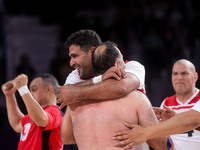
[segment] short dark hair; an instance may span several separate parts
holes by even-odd
[[[111,67],[114,66],[115,62],[116,62],[120,55],[118,50],[117,48],[117,44],[116,44],[113,42],[107,41],[103,43],[99,46],[103,45],[105,45],[106,48],[102,50],[98,49],[99,45],[98,47],[93,50],[92,56],[92,60],[93,70],[96,76],[97,75],[102,74],[106,71]]]
[[[58,91],[58,87],[59,85],[58,81],[52,74],[48,73],[41,73],[37,75],[33,78],[37,78],[41,77],[45,86],[50,85],[48,84],[52,85],[54,94],[57,95]]]
[[[84,30],[80,30],[70,35],[64,45],[65,48],[68,49],[69,49],[69,47],[73,44],[78,46],[86,52],[88,52],[91,47],[96,47],[102,43],[101,39],[98,34],[94,31],[92,30],[86,29]]]

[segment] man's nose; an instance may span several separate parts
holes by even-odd
[[[178,74],[177,77],[178,79],[182,79],[182,75],[180,74]]]
[[[70,62],[70,66],[73,67],[76,63],[74,59],[71,59]]]

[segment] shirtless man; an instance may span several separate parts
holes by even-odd
[[[142,127],[138,125],[130,124],[125,124],[132,130],[122,131],[116,132],[114,135],[114,139],[119,140],[119,143],[126,145],[123,150],[129,150],[129,147],[133,147],[135,145],[142,143],[147,140],[159,137],[176,134],[185,132],[189,131],[193,129],[199,129],[200,123],[200,101],[198,101],[190,110],[180,113],[179,113],[167,120],[155,125],[146,127],[147,128]],[[193,149],[192,147],[189,149]],[[199,140],[195,141],[198,142],[198,141]]]
[[[122,123],[123,121],[131,123],[139,124],[145,127],[148,126],[157,124],[158,122],[156,118],[151,105],[146,95],[141,92],[137,91],[133,91],[123,98],[106,100],[107,101],[97,100],[88,100],[82,101],[76,104],[70,104],[62,122],[61,129],[61,138],[64,144],[73,144],[76,142],[80,150],[117,150],[122,148],[115,145],[117,143],[112,140],[113,132],[127,129]],[[109,68],[113,66],[120,66],[124,68],[125,66],[122,55],[118,49],[113,43],[109,42],[105,42],[99,46],[94,50],[92,55],[93,59],[93,67],[95,75],[98,75],[103,73]],[[150,146],[157,150],[167,150],[167,137],[162,137],[164,138],[160,138],[147,141]],[[137,150],[141,147],[139,146],[134,149]],[[74,139],[72,138],[74,133]],[[106,63],[106,65],[102,65]]]

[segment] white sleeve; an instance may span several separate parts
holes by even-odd
[[[160,108],[164,109],[162,108],[165,108],[163,106],[165,102],[165,99],[164,99],[160,106]]]
[[[77,70],[75,70],[71,72],[66,79],[65,84],[74,84],[79,83],[84,81],[85,80],[81,80]]]
[[[200,112],[200,101],[199,99],[191,109],[195,110],[199,112]]]
[[[130,61],[126,63],[125,66],[126,66],[125,68],[125,72],[129,72],[133,74],[139,79],[140,83],[140,87],[144,87],[145,85],[145,69],[143,65],[136,61]]]

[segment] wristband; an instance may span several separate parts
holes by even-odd
[[[18,91],[21,97],[26,94],[31,92],[29,90],[27,86],[28,85],[25,85],[21,87],[18,89]]]
[[[96,84],[102,81],[102,75],[100,75],[95,77],[92,79],[92,81],[95,85]]]

